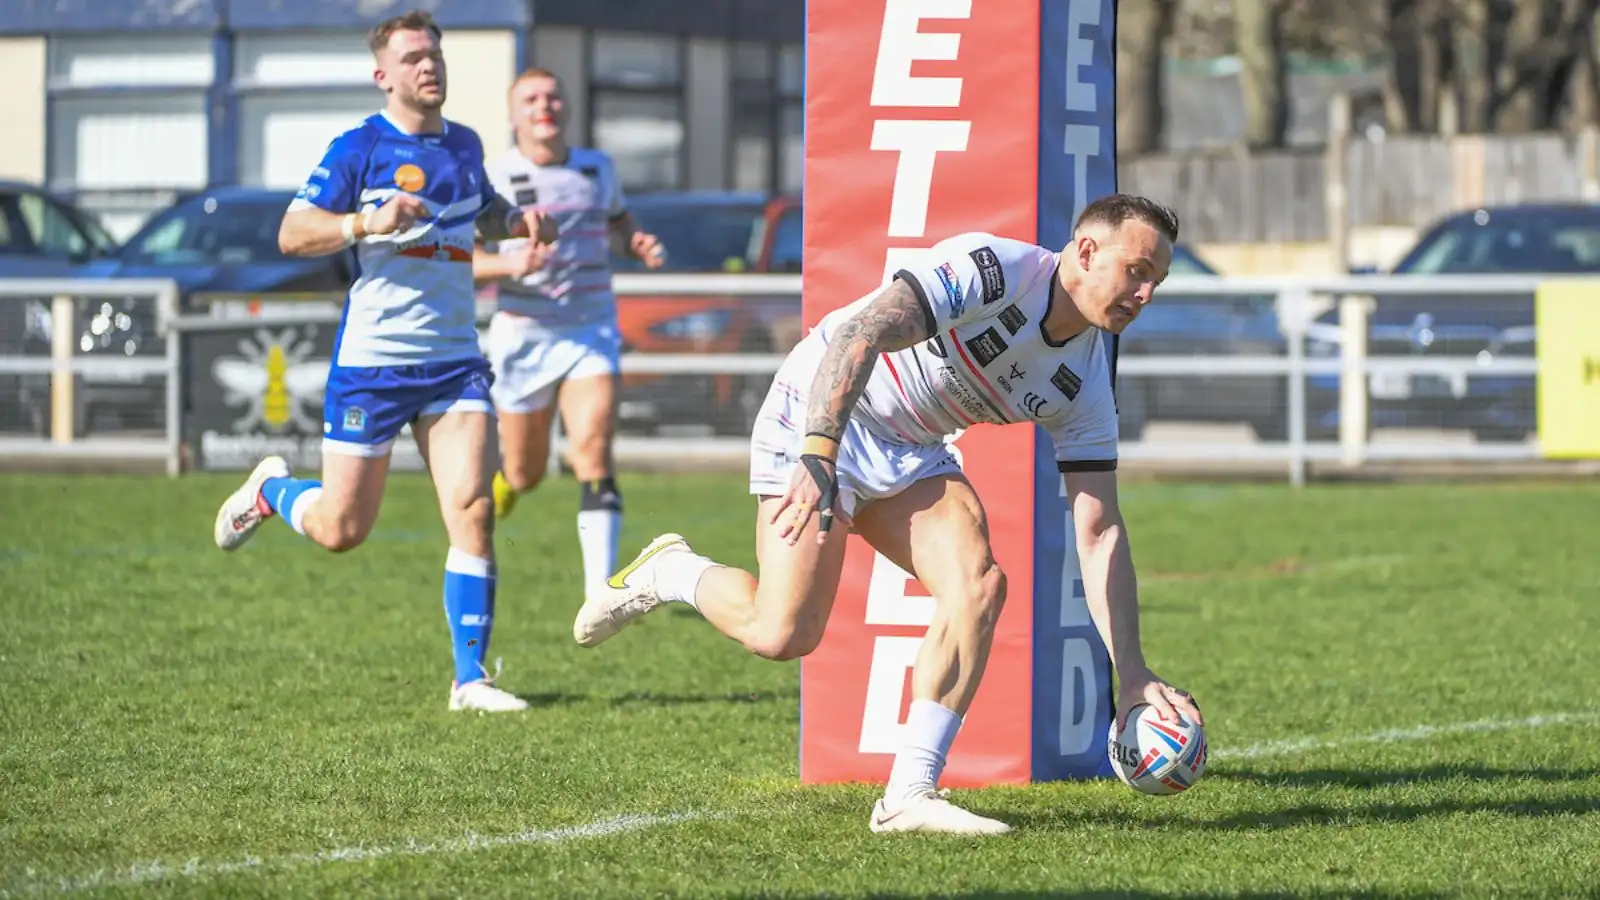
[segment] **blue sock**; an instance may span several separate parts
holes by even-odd
[[[262,483],[261,494],[275,513],[295,531],[304,534],[302,522],[305,508],[309,507],[322,493],[322,486],[319,481],[284,477],[272,477]]]
[[[495,585],[495,577],[492,562],[452,548],[448,553],[444,582],[444,606],[452,636],[456,683],[461,684],[486,678],[489,674],[484,666],[492,625]]]

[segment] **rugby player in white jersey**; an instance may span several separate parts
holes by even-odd
[[[487,350],[496,375],[493,396],[498,414],[503,459],[494,484],[496,514],[509,515],[519,495],[533,490],[544,477],[548,464],[552,406],[559,409],[568,445],[568,458],[581,489],[577,525],[587,593],[592,593],[615,570],[623,500],[614,478],[612,444],[615,430],[620,342],[609,254],[632,255],[654,270],[664,262],[664,250],[656,237],[639,230],[626,208],[622,187],[610,156],[599,150],[569,146],[565,134],[567,108],[559,80],[548,70],[532,68],[519,75],[507,93],[515,146],[488,163],[488,172],[498,191],[519,206],[541,210],[560,225],[559,239],[552,246],[524,240],[500,242],[492,251],[482,246],[474,255],[475,277],[498,282],[499,308],[490,325]]]
[[[1135,574],[1117,492],[1117,419],[1105,342],[1133,322],[1167,274],[1179,223],[1171,210],[1144,198],[1114,194],[1087,205],[1062,251],[978,232],[943,240],[873,293],[831,313],[792,351],[776,376],[752,434],[750,491],[760,496],[756,526],[759,577],[698,555],[676,534],[661,535],[609,581],[607,592],[582,608],[573,625],[578,644],[593,647],[662,603],[685,603],[751,652],[777,661],[802,657],[819,645],[838,587],[849,529],[920,580],[936,599],[936,611],[913,669],[913,701],[888,783],[870,818],[871,830],[996,834],[1010,826],[954,806],[937,787],[947,754],[981,680],[1007,583],[992,554],[984,509],[946,441],[972,424],[1035,421],[1049,432],[1069,496],[1089,610],[1118,674],[1120,718],[1140,702],[1202,720],[1193,699],[1153,674],[1141,651]]]
[[[312,257],[355,249],[358,275],[348,293],[325,390],[321,481],[294,477],[282,457],[267,457],[223,504],[215,521],[214,538],[223,550],[237,550],[274,514],[311,541],[335,553],[351,550],[368,538],[379,513],[394,440],[409,425],[434,482],[449,543],[443,582],[444,605],[453,643],[455,677],[448,696],[449,709],[492,712],[524,710],[527,702],[498,687],[484,665],[493,618],[495,586],[491,484],[498,456],[490,391],[492,373],[479,348],[471,262],[474,233],[493,238],[516,236],[553,241],[554,225],[535,212],[523,212],[495,193],[485,173],[482,143],[471,129],[442,117],[447,85],[440,30],[427,13],[416,11],[386,20],[369,35],[377,85],[387,96],[385,108],[335,139],[284,216],[278,241],[284,254]]]

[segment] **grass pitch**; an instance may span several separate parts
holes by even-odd
[[[316,550],[275,521],[232,557],[210,546],[211,515],[233,478],[0,477],[0,672],[9,690],[0,711],[0,896],[623,896],[1596,896],[1600,866],[1600,485],[1285,488],[1137,485],[1124,491],[1143,592],[1146,651],[1156,668],[1203,699],[1214,756],[1206,781],[1180,798],[1145,798],[1116,783],[1066,783],[957,793],[960,802],[1020,826],[1012,836],[986,841],[868,833],[873,786],[802,788],[796,778],[798,668],[752,659],[686,611],[661,612],[596,652],[577,649],[568,635],[579,586],[573,483],[556,480],[525,500],[500,532],[501,585],[492,653],[506,658],[502,684],[534,702],[526,716],[479,717],[448,713],[449,647],[438,594],[445,542],[424,480],[397,477],[372,543],[342,558]],[[625,556],[661,530],[680,530],[705,552],[750,566],[753,505],[737,476],[626,476]]]

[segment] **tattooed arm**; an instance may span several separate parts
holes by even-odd
[[[793,545],[806,529],[814,511],[821,518],[816,533],[818,543],[825,541],[836,518],[849,522],[842,509],[835,510],[839,487],[835,467],[845,426],[866,385],[879,354],[906,348],[933,335],[937,319],[911,275],[896,278],[833,331],[814,378],[808,403],[807,432],[802,441],[799,463],[787,492],[771,513],[773,524],[793,507],[794,513],[779,535]]]
[[[934,313],[908,278],[896,278],[865,306],[835,330],[822,357],[811,387],[807,423],[807,437],[832,441],[834,454],[848,420],[867,383],[879,354],[903,349],[931,337],[935,328]]]

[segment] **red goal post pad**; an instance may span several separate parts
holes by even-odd
[[[803,306],[806,326],[879,286],[913,252],[959,232],[983,231],[1063,247],[1079,210],[1092,199],[1115,191],[1115,0],[809,0],[807,8]],[[962,434],[955,446],[987,510],[994,552],[1008,579],[1008,596],[982,686],[951,752],[944,782],[955,787],[1108,776],[1107,736],[1111,714],[1110,664],[1085,607],[1070,521],[1049,439],[1034,425],[977,426]],[[802,782],[884,781],[888,773],[910,699],[910,668],[932,615],[933,601],[916,580],[851,536],[841,587],[823,642],[801,665],[800,773]]]

